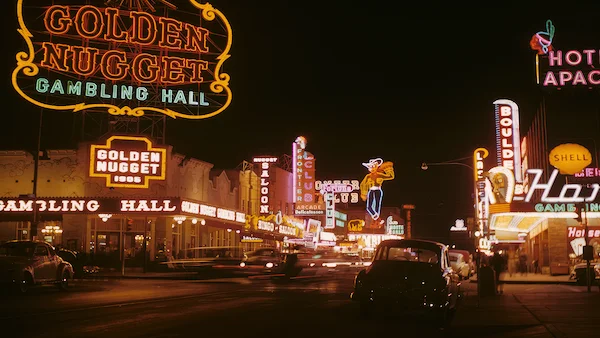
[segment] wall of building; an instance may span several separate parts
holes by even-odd
[[[271,168],[271,196],[270,200],[271,204],[271,209],[275,212],[281,210],[282,213],[286,215],[294,215],[293,204],[293,177],[292,173],[276,166]]]

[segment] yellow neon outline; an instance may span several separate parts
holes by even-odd
[[[17,0],[17,17],[20,28],[16,30],[23,38],[27,46],[27,51],[21,51],[16,54],[17,65],[12,74],[12,85],[19,95],[31,103],[40,107],[53,110],[70,110],[73,112],[77,112],[88,109],[106,108],[109,114],[118,116],[123,115],[138,117],[143,116],[146,112],[150,111],[164,114],[173,118],[182,118],[194,120],[206,119],[219,114],[230,106],[232,99],[232,92],[229,86],[230,75],[226,73],[221,73],[222,66],[229,57],[232,43],[232,29],[229,22],[222,12],[216,9],[209,3],[201,4],[194,0],[189,0],[192,5],[202,11],[202,17],[208,21],[212,21],[217,17],[221,19],[227,30],[227,44],[222,53],[217,58],[218,62],[214,71],[214,80],[210,85],[210,89],[213,93],[218,94],[224,91],[227,93],[227,99],[223,106],[214,112],[202,115],[190,115],[178,112],[171,109],[165,109],[153,107],[138,107],[132,108],[128,106],[121,107],[110,104],[88,104],[82,103],[71,105],[62,106],[50,105],[36,100],[24,93],[17,83],[17,77],[20,72],[29,77],[35,77],[39,72],[39,68],[34,62],[35,52],[32,40],[33,36],[24,23],[23,12],[23,0]]]
[[[485,148],[477,148],[473,153],[473,159],[474,177],[474,181],[477,182],[479,178],[478,179],[477,159],[477,154],[480,152],[482,152],[482,160],[488,157],[489,153],[487,149]]]
[[[147,137],[124,136],[113,136],[108,138],[105,145],[91,145],[90,152],[90,159],[89,176],[92,177],[106,178],[106,187],[125,188],[132,188],[145,189],[149,188],[149,184],[150,180],[155,180],[164,181],[166,177],[166,163],[167,157],[165,148],[154,148],[151,141]],[[158,177],[145,175],[144,185],[121,183],[112,183],[111,178],[111,174],[98,174],[94,172],[96,155],[95,155],[98,149],[110,149],[114,140],[137,141],[141,141],[146,143],[146,150],[160,152],[162,161],[161,170],[161,176]]]

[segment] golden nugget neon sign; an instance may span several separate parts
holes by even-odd
[[[129,188],[148,188],[150,180],[165,180],[166,174],[166,148],[154,148],[150,139],[144,137],[122,136],[112,136],[107,141],[105,145],[92,145],[90,151],[90,164],[89,173],[90,177],[97,177],[106,178],[106,187]]]
[[[34,36],[25,24],[24,13],[24,2],[32,0],[17,0],[18,31],[27,44],[27,50],[16,53],[17,65],[12,74],[12,82],[15,89],[22,97],[34,104],[47,109],[75,112],[90,109],[105,109],[112,115],[142,116],[147,112],[163,113],[174,118],[203,119],[218,115],[231,104],[232,94],[229,85],[229,75],[222,72],[223,63],[228,59],[232,41],[232,29],[225,16],[208,3],[202,4],[194,0],[188,2],[201,12],[201,19],[208,23],[216,20],[222,24],[224,32],[213,33],[205,28],[168,17],[159,17],[143,11],[126,11],[111,7],[102,8],[90,5],[54,5],[37,9],[44,11],[36,14],[43,18],[43,26],[36,27]],[[48,95],[60,102],[72,101],[77,103],[61,105],[47,102]],[[224,46],[217,46],[214,41],[222,37]]]

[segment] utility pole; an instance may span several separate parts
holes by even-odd
[[[37,240],[38,226],[38,219],[39,217],[37,209],[37,192],[38,180],[39,156],[41,148],[41,142],[43,119],[43,109],[40,109],[39,121],[38,134],[37,140],[36,151],[34,155],[34,162],[33,185],[32,193],[33,197],[33,217],[30,230],[32,240]]]

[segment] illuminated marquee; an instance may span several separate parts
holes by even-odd
[[[353,203],[351,204],[359,203],[360,199],[360,180],[328,180],[320,181],[316,180],[315,183],[315,191],[321,191],[323,185],[327,185],[331,190],[335,190],[335,203]]]
[[[169,16],[159,16],[146,12],[155,10],[154,6],[142,6],[139,0],[137,9],[121,8],[123,1],[113,1],[114,7],[105,7],[105,1],[93,0],[74,6],[71,1],[53,1],[52,5],[44,6],[32,0],[17,0],[18,31],[26,43],[27,49],[16,54],[17,65],[12,74],[12,86],[26,100],[42,108],[61,111],[104,110],[113,115],[141,116],[148,112],[164,114],[173,118],[202,119],[211,117],[224,111],[231,103],[232,95],[229,85],[229,75],[223,72],[223,64],[229,57],[232,41],[232,28],[224,15],[208,3],[202,4],[195,0],[182,4],[188,11],[162,1]]]
[[[366,174],[360,186],[362,200],[366,202],[366,209],[372,219],[371,227],[381,227],[385,221],[380,218],[383,195],[382,185],[384,181],[391,180],[395,178],[394,170],[392,162],[385,162],[380,158],[375,158],[366,163],[361,164],[368,169],[369,173]]]
[[[260,164],[260,211],[259,209],[260,214],[265,215],[270,214],[270,201],[269,203],[270,195],[270,168],[271,164],[276,163],[278,159],[275,157],[255,157],[253,160],[254,163]]]
[[[494,101],[495,111],[496,137],[497,155],[497,162],[498,166],[504,167],[514,172],[515,181],[520,184],[516,191],[517,196],[522,194],[522,186],[523,176],[521,162],[521,151],[520,149],[521,143],[519,121],[519,110],[517,104],[510,100],[502,99]]]
[[[244,224],[246,221],[246,215],[242,212],[238,212],[233,210],[221,208],[216,207],[195,202],[185,200],[181,202],[181,212],[189,214],[204,216],[230,221]]]
[[[179,212],[179,199],[175,198],[156,198],[152,199],[136,198],[121,199],[109,198],[39,198],[35,200],[29,199],[2,198],[0,201],[0,212],[13,214],[22,213],[33,213],[34,210],[40,213],[90,213],[107,214],[130,213],[147,213],[174,214]]]
[[[294,188],[293,195],[295,206],[295,215],[322,215],[324,212],[324,205],[320,203],[316,200],[315,180],[315,159],[312,153],[305,150],[307,139],[301,136],[297,138],[293,144],[293,184]]]
[[[143,137],[121,136],[112,136],[107,141],[105,145],[92,145],[90,151],[90,161],[89,176],[93,177],[106,178],[106,187],[125,188],[148,188],[150,180],[165,180],[166,174],[166,148],[154,148],[151,141],[147,138]]]

